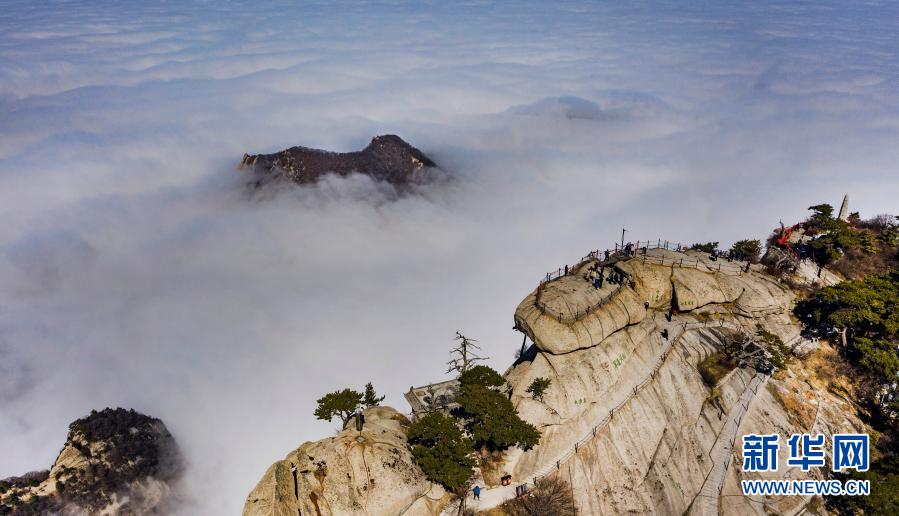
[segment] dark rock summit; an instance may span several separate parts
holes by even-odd
[[[49,471],[36,472],[0,480],[0,514],[111,514],[126,515],[157,514],[174,505],[173,486],[182,472],[182,460],[175,441],[161,420],[144,415],[131,410],[108,408],[70,423],[67,441]]]
[[[338,153],[298,146],[273,154],[244,155],[241,167],[249,167],[258,177],[254,185],[259,186],[271,179],[282,178],[302,184],[315,183],[322,176],[329,173],[345,176],[355,172],[369,176],[375,180],[387,182],[397,186],[418,184],[428,181],[437,165],[422,152],[395,135],[381,135],[373,138],[370,144],[361,151]]]

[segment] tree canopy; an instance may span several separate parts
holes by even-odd
[[[454,419],[439,412],[431,412],[412,424],[406,432],[416,464],[422,469],[429,480],[441,484],[450,490],[454,490],[465,483],[472,475],[475,461],[471,456],[473,449],[471,440],[465,437]]]
[[[349,389],[344,389],[326,394],[317,400],[317,407],[313,413],[318,419],[330,421],[335,417],[339,417],[342,421],[342,425],[345,426],[349,419],[361,406],[363,402],[364,395],[357,391]]]
[[[890,515],[899,514],[899,456],[893,455],[885,459],[876,461],[867,472],[852,472],[848,474],[838,474],[837,477],[841,479],[870,480],[871,492],[869,496],[830,496],[826,497],[828,508],[834,509],[837,514],[849,516],[861,514],[880,515]]]
[[[840,333],[845,335],[850,359],[882,381],[895,381],[899,365],[899,353],[895,350],[899,336],[899,271],[882,276],[871,276],[862,280],[850,280],[824,288],[797,304],[795,312],[805,324],[818,333],[828,335]]]
[[[529,449],[538,443],[540,435],[536,427],[522,420],[507,395],[495,389],[506,382],[500,374],[486,366],[478,366],[471,370],[460,386],[460,392],[455,401],[460,407],[455,411],[464,421],[465,427],[472,437],[476,446],[496,450],[503,450],[516,445],[524,449]]]
[[[756,239],[752,240],[747,239],[735,242],[731,248],[731,252],[734,258],[741,260],[746,260],[754,263],[758,261],[761,251],[761,241]]]
[[[708,253],[712,253],[716,251],[720,242],[707,242],[705,243],[694,243],[690,248],[691,250],[695,250]]]
[[[364,407],[368,408],[379,405],[386,397],[378,395],[370,381],[365,386],[364,393],[347,388],[329,393],[318,399],[314,414],[318,419],[330,421],[337,417],[341,418],[342,426],[346,425],[352,415]]]
[[[544,377],[536,377],[531,383],[527,389],[526,392],[532,395],[532,399],[538,400],[542,401],[545,393],[551,383],[551,379]]]
[[[461,386],[474,385],[479,385],[485,387],[500,387],[505,385],[506,381],[498,372],[487,366],[479,365],[471,368],[461,374],[458,379]]]
[[[776,368],[781,369],[785,367],[790,357],[790,350],[779,336],[760,327],[756,333],[761,343],[764,347],[768,358]]]
[[[809,217],[808,222],[813,225],[820,224],[833,219],[833,207],[829,204],[824,203],[822,204],[814,205],[807,208],[814,213]]]
[[[808,244],[813,260],[821,267],[827,266],[840,258],[844,252],[859,245],[859,237],[845,221],[831,218],[822,221],[817,227],[823,233]]]

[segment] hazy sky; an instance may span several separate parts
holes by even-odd
[[[899,192],[899,7],[851,2],[725,6],[712,2],[659,3],[477,2],[128,3],[0,1],[0,337],[0,477],[50,466],[72,420],[104,406],[132,407],[165,420],[190,460],[188,486],[195,503],[186,513],[236,513],[267,466],[303,441],[329,436],[337,425],[314,420],[314,400],[327,390],[373,381],[394,407],[408,410],[401,394],[411,385],[444,379],[446,353],[458,328],[479,339],[496,369],[508,367],[521,336],[511,330],[513,310],[544,273],[593,249],[611,246],[626,225],[629,237],[689,241],[764,238],[778,222],[801,219],[807,206],[851,196],[851,207],[867,216],[896,209]],[[299,144],[338,150],[357,150],[382,133],[397,133],[437,161],[456,181],[398,199],[389,187],[355,176],[305,188],[287,187],[264,197],[249,197],[237,165],[244,152],[270,152]]]

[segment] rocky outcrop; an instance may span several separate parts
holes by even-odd
[[[505,375],[513,390],[512,399],[523,418],[541,428],[541,444],[527,452],[507,452],[505,470],[518,482],[529,482],[534,476],[559,475],[571,483],[579,510],[586,514],[649,514],[718,513],[718,490],[726,483],[734,495],[735,460],[740,460],[730,443],[751,428],[784,434],[805,430],[786,405],[764,387],[783,383],[749,368],[736,368],[710,387],[698,371],[700,362],[734,342],[742,341],[759,329],[770,331],[789,343],[797,341],[800,327],[790,314],[795,297],[789,289],[775,281],[758,266],[711,260],[706,254],[658,249],[605,265],[625,278],[621,286],[608,291],[608,299],[597,305],[593,299],[604,296],[582,274],[586,267],[573,267],[569,275],[542,285],[519,305],[515,315],[516,326],[530,336],[535,344]],[[722,503],[719,508],[727,514],[762,513],[766,510],[794,512],[809,500],[765,500],[749,511],[748,503]],[[857,418],[821,410],[821,422],[830,415],[829,424],[818,423],[822,433],[864,428]],[[532,399],[525,391],[536,377],[550,378],[552,384],[541,400]],[[818,407],[839,405],[840,401],[821,394]],[[802,364],[796,360],[787,374],[805,375]],[[791,473],[791,478],[809,478],[800,471]],[[559,311],[580,315],[575,318],[560,316]]]
[[[24,514],[47,513],[76,514],[111,514],[134,515],[164,512],[174,505],[173,489],[182,471],[182,460],[175,441],[161,420],[143,415],[131,410],[109,408],[70,423],[67,440],[50,470],[0,481],[0,514]]]
[[[515,314],[515,325],[530,337],[540,350],[555,354],[593,347],[623,328],[641,322],[647,315],[646,307],[671,309],[686,312],[712,305],[730,304],[729,310],[748,316],[787,312],[794,296],[768,277],[757,267],[744,272],[741,265],[729,262],[721,263],[710,260],[706,254],[653,249],[644,254],[616,262],[606,268],[624,276],[625,281],[618,285],[605,284],[600,290],[593,287],[584,272],[598,261],[592,260],[572,269],[572,273],[542,285],[519,304]]]
[[[247,498],[243,512],[244,516],[297,515],[402,514],[435,514],[439,509],[443,492],[426,480],[422,471],[414,464],[405,436],[405,429],[410,423],[405,417],[390,407],[372,407],[364,412],[364,424],[361,432],[357,431],[351,419],[349,427],[333,437],[314,442],[305,443],[269,468]]]
[[[273,154],[244,155],[241,166],[250,168],[255,175],[254,184],[258,186],[273,179],[284,179],[303,184],[314,183],[326,174],[331,173],[344,176],[354,172],[366,175],[376,180],[402,186],[422,183],[431,179],[436,169],[436,164],[422,152],[395,135],[384,135],[374,137],[369,145],[359,152],[338,153],[298,146]]]

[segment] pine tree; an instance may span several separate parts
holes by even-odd
[[[465,437],[454,419],[440,412],[431,412],[412,424],[409,428],[407,434],[413,457],[417,465],[422,469],[429,480],[441,484],[451,491],[463,486],[472,475],[475,462],[471,455],[473,451],[471,440]]]
[[[385,396],[378,396],[371,382],[366,384],[362,403],[367,407],[371,407],[379,405],[385,398]]]
[[[318,405],[314,413],[317,418],[322,420],[331,421],[335,417],[339,417],[345,427],[350,418],[361,406],[363,402],[363,394],[350,389],[344,389],[328,393],[316,401]]]
[[[551,382],[550,378],[540,377],[536,377],[531,383],[525,392],[532,394],[532,399],[536,400],[543,401],[543,397]]]

